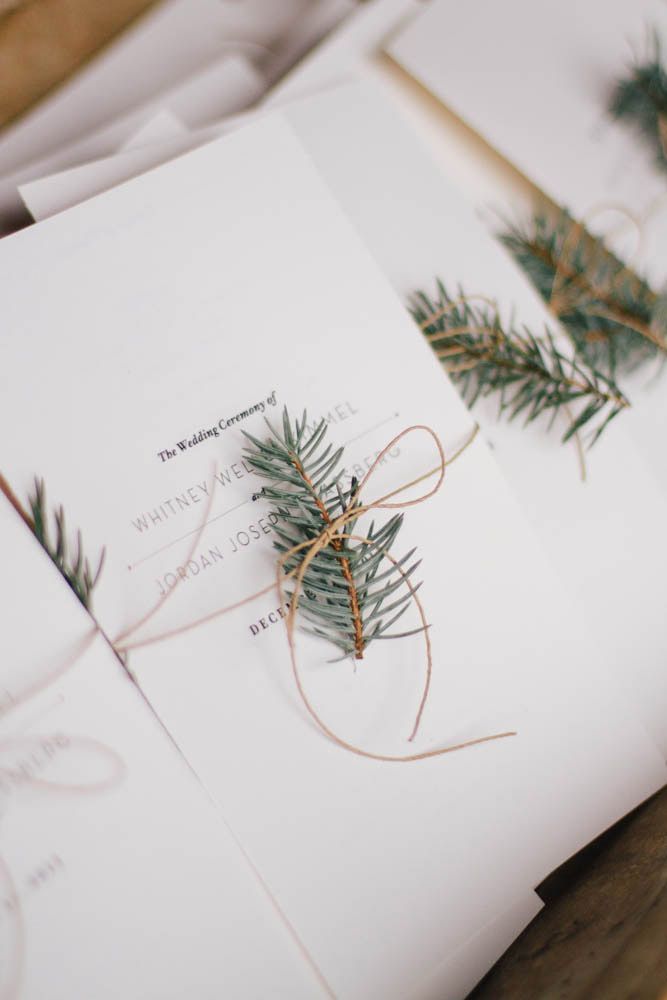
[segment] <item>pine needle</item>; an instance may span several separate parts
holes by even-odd
[[[100,553],[95,571],[92,570],[89,561],[84,555],[81,533],[77,531],[75,552],[70,551],[63,507],[57,507],[52,518],[55,531],[55,540],[51,539],[49,529],[49,515],[46,502],[45,486],[43,480],[36,479],[33,493],[29,495],[29,500],[33,533],[81,602],[89,610],[91,606],[93,590],[98,582],[104,564],[105,550]]]
[[[667,70],[662,61],[661,47],[658,36],[654,33],[650,52],[645,62],[635,64],[627,77],[617,83],[610,102],[609,110],[614,118],[628,123],[645,140],[657,163],[663,170],[667,170]]]
[[[658,295],[647,282],[608,249],[603,240],[593,236],[580,222],[575,222],[567,212],[537,212],[525,229],[511,228],[501,238],[557,318],[562,322],[580,356],[587,364],[604,371],[613,379],[619,370],[629,371],[667,351],[667,312],[665,298]]]
[[[497,395],[500,413],[512,419],[522,416],[527,424],[546,414],[553,420],[562,411],[569,421],[562,439],[565,443],[581,431],[588,430],[591,445],[598,439],[608,425],[629,403],[612,380],[560,351],[549,330],[539,339],[526,329],[506,328],[492,302],[479,304],[462,294],[455,298],[450,297],[442,282],[438,281],[435,299],[420,291],[413,299],[411,312],[436,354],[459,387],[466,403],[472,407],[480,397]]]
[[[402,514],[396,514],[379,527],[373,523],[362,534],[365,542],[345,537],[355,534],[355,519],[334,531],[330,542],[316,554],[306,570],[297,605],[307,623],[306,631],[330,641],[345,655],[361,659],[366,648],[376,639],[398,638],[414,633],[389,631],[407,610],[418,585],[407,583],[421,563],[413,559],[414,549],[403,556],[395,565],[385,558],[395,543],[403,521]],[[285,408],[280,431],[267,422],[271,435],[262,441],[245,432],[249,445],[245,456],[250,465],[271,484],[262,488],[261,495],[271,503],[280,520],[275,526],[277,550],[283,555],[295,546],[316,539],[342,514],[359,506],[357,495],[358,484],[354,476],[346,487],[343,450],[328,443],[326,419],[311,425],[305,410],[301,419],[292,420]],[[305,555],[306,548],[285,563],[285,572],[296,569]]]

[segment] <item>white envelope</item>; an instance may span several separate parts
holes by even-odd
[[[267,517],[250,500],[256,486],[242,462],[235,416],[271,398],[330,414],[332,434],[349,442],[352,466],[366,467],[391,433],[414,421],[436,426],[450,449],[470,431],[471,419],[402,308],[330,199],[306,156],[281,122],[267,120],[0,244],[6,313],[17,334],[1,371],[12,371],[0,398],[15,413],[14,394],[30,380],[34,397],[45,399],[57,387],[48,420],[29,409],[7,450],[6,471],[20,487],[38,467],[92,547],[107,542],[110,556],[96,606],[111,635],[143,614],[183,568],[184,582],[150,626],[155,630],[185,622],[271,580],[273,562]],[[152,704],[216,800],[337,995],[410,995],[514,897],[664,781],[664,765],[614,692],[600,652],[579,626],[483,442],[478,439],[450,471],[442,500],[405,523],[406,544],[419,541],[432,605],[436,673],[418,750],[516,725],[521,735],[471,751],[409,765],[383,765],[349,755],[309,726],[294,697],[284,640],[270,599],[132,655],[131,664]],[[348,665],[322,669],[323,650],[300,637],[299,650],[312,696],[333,726],[370,746],[402,750],[422,659],[413,647],[397,643],[354,673]],[[422,471],[431,457],[415,443],[378,474],[378,486]],[[215,445],[177,446],[220,420],[232,430]],[[199,540],[195,534],[206,511],[214,455],[220,464],[210,526]],[[47,365],[34,369],[36,343],[55,346]],[[37,285],[30,275],[45,272],[48,260],[50,282]],[[52,334],[57,321],[69,354]],[[187,551],[194,531],[198,545],[188,561]],[[428,987],[447,992],[447,978]],[[246,426],[261,434],[257,415]]]

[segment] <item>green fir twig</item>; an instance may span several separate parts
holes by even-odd
[[[29,496],[29,501],[31,516],[28,522],[38,540],[78,598],[88,610],[91,606],[93,591],[100,577],[105,557],[105,550],[102,549],[94,571],[84,554],[81,532],[77,530],[75,553],[70,552],[64,512],[62,505],[55,509],[52,518],[56,538],[52,540],[49,528],[49,513],[47,508],[44,481],[36,478],[33,491]]]
[[[421,562],[413,561],[414,549],[388,565],[387,555],[395,543],[403,521],[402,514],[396,514],[379,527],[372,522],[360,541],[354,540],[356,518],[336,528],[329,542],[314,556],[305,573],[297,606],[309,624],[306,631],[328,640],[340,649],[343,655],[361,659],[371,642],[377,639],[401,638],[423,629],[398,633],[389,631],[406,611],[420,584],[407,584]],[[261,495],[271,502],[280,519],[275,528],[277,550],[284,555],[295,546],[314,541],[342,514],[360,506],[355,477],[345,486],[344,450],[327,443],[327,424],[325,420],[310,424],[305,410],[300,420],[292,420],[285,408],[280,432],[267,419],[270,435],[264,441],[245,433],[249,446],[246,457],[254,469],[271,483],[263,487]],[[300,565],[308,549],[304,548],[286,561],[284,571],[289,572]]]
[[[537,212],[525,228],[510,228],[501,238],[554,314],[563,324],[580,356],[591,366],[606,371],[613,379],[619,370],[628,371],[647,361],[667,352],[667,303],[664,296],[659,296],[647,282],[608,249],[603,240],[594,236],[565,211],[551,212]]]
[[[667,69],[663,63],[660,43],[657,34],[654,33],[650,51],[646,60],[633,66],[627,77],[618,81],[612,94],[609,109],[612,116],[629,124],[644,138],[651,150],[658,164],[663,170],[667,170]]]
[[[506,327],[493,303],[470,298],[462,294],[452,299],[442,282],[438,280],[436,297],[432,298],[423,292],[417,293],[411,305],[411,312],[436,354],[461,390],[464,400],[472,407],[481,396],[497,395],[500,413],[513,419],[521,415],[527,424],[546,414],[553,420],[562,411],[569,422],[562,439],[565,443],[583,429],[590,431],[590,445],[597,440],[611,421],[628,405],[628,401],[612,380],[561,351],[548,330],[540,339],[525,328]]]

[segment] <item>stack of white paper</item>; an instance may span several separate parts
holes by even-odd
[[[651,157],[629,128],[612,120],[607,109],[616,81],[626,74],[632,61],[647,52],[651,29],[667,32],[667,12],[663,0],[640,0],[630,5],[621,0],[590,0],[586,3],[549,1],[536,5],[527,0],[509,0],[501,6],[488,0],[475,0],[461,9],[450,0],[434,0],[398,34],[388,48],[394,57],[552,197],[598,229],[609,223],[601,208],[624,208],[645,226],[639,261],[660,281],[665,279],[662,249],[667,231],[667,211],[664,206],[664,182]],[[618,217],[611,222],[618,228]]]
[[[611,119],[608,107],[616,82],[627,75],[631,65],[649,55],[652,30],[663,40],[667,35],[667,8],[662,0],[639,0],[631,5],[621,0],[599,0],[533,3],[528,0],[511,0],[502,4],[477,0],[462,7],[451,0],[435,0],[394,39],[389,50],[397,60],[554,199],[604,235],[661,289],[666,282],[667,203],[664,177],[651,152],[632,128]],[[630,397],[638,403],[626,417],[635,442],[667,493],[667,455],[661,438],[667,410],[662,380],[643,370],[629,380]]]
[[[176,113],[190,126],[201,125],[254,104],[277,73],[282,73],[325,32],[353,9],[355,0],[282,0],[280,5],[262,0],[163,0],[86,68],[0,137],[0,232],[9,232],[22,222],[22,207],[15,191],[18,183],[116,151],[134,132],[143,127],[160,107]]]
[[[49,424],[26,412],[20,435],[7,449],[6,470],[22,486],[37,466],[94,548],[104,540],[110,553],[98,599],[98,615],[110,637],[126,631],[182,573],[184,581],[137,640],[186,623],[260,587],[271,575],[270,518],[249,499],[256,488],[241,459],[242,436],[234,426],[181,455],[177,443],[256,404],[271,414],[272,400],[329,415],[332,435],[349,442],[352,467],[367,468],[384,441],[404,425],[427,422],[451,450],[471,428],[470,416],[285,126],[276,120],[252,126],[1,244],[8,316],[24,331],[11,348],[12,377],[3,388],[3,406],[16,410],[26,378],[48,407],[49,384],[57,384],[60,401]],[[282,631],[266,629],[276,605],[269,598],[199,629],[129,654],[145,695],[213,796],[336,996],[439,995],[449,987],[445,962],[556,865],[664,781],[662,760],[610,681],[605,645],[592,640],[558,584],[482,440],[452,468],[445,493],[405,528],[407,545],[418,544],[435,601],[432,632],[436,671],[418,750],[516,728],[519,736],[444,758],[407,765],[366,762],[342,751],[310,726],[294,699]],[[299,638],[299,651],[312,697],[331,725],[351,741],[400,755],[416,697],[422,650],[390,643],[363,670],[341,665],[322,671],[320,645]],[[418,440],[377,475],[378,489],[417,474],[433,459]],[[67,329],[68,354],[59,351],[35,374],[33,353],[59,341],[37,319],[47,314]],[[24,291],[47,260],[59,262],[47,287],[27,305]],[[206,511],[209,525],[192,553],[188,539]],[[266,318],[252,305],[257,289],[268,306]],[[259,411],[246,426],[261,434]],[[351,901],[364,935],[348,918]],[[379,365],[383,378],[369,382],[368,373]],[[76,366],[76,387],[62,394]]]
[[[148,996],[164,998],[279,995],[309,998],[328,995],[288,922],[276,915],[275,904],[228,827],[67,586],[3,497],[0,506],[2,629],[2,703],[0,713],[0,900],[0,988],[4,997],[46,998]]]
[[[667,679],[663,670],[667,648],[661,621],[661,573],[667,554],[667,543],[654,530],[666,515],[665,502],[622,426],[616,426],[585,458],[590,471],[586,483],[580,482],[574,445],[566,448],[546,436],[543,426],[523,430],[498,423],[495,400],[477,410],[496,448],[499,461],[578,604],[584,605],[591,623],[608,642],[610,667],[637,702],[643,719],[663,752],[667,755]],[[441,275],[452,288],[481,289],[498,301],[508,317],[515,309],[520,320],[538,332],[551,321],[545,309],[505,254],[487,238],[473,213],[419,149],[419,145],[376,89],[367,84],[338,89],[295,104],[286,113],[331,189],[403,299]],[[123,178],[119,171],[135,172],[127,154],[34,183],[23,190],[27,202],[37,214],[49,214]],[[632,568],[632,552],[641,552],[645,587],[637,589]],[[168,141],[145,150],[152,162],[167,157],[173,148]],[[203,139],[202,135],[175,141],[178,149]],[[624,546],[609,545],[609,537],[625,537]],[[433,217],[449,220],[446,229],[432,224]],[[347,141],[362,155],[349,159]],[[619,458],[626,474],[618,477]],[[558,528],[566,523],[565,538]],[[628,617],[636,627],[627,629]]]
[[[25,835],[33,810],[47,807],[30,782],[0,828],[1,869],[9,915],[2,926],[2,971],[16,996],[86,995],[391,998],[462,999],[540,908],[534,888],[550,871],[665,783],[667,687],[659,586],[667,549],[658,532],[667,501],[618,420],[588,457],[588,481],[580,481],[575,452],[542,424],[526,429],[498,422],[493,399],[469,412],[406,312],[408,296],[440,276],[450,288],[484,293],[538,333],[549,319],[542,304],[374,84],[346,83],[420,5],[404,0],[376,0],[354,14],[265,96],[259,113],[222,117],[210,81],[244,62],[235,54],[196,60],[180,81],[167,81],[6,182],[13,199],[18,181],[27,207],[43,223],[0,242],[0,278],[9,336],[0,347],[0,414],[11,428],[1,469],[22,497],[37,473],[83,533],[87,552],[108,551],[93,610],[103,633],[90,640],[91,623],[12,509],[0,507],[4,550],[13,554],[3,584],[12,621],[5,648],[23,651],[2,676],[1,732],[11,749],[65,732],[62,769],[54,755],[53,836]],[[450,455],[481,421],[482,432],[447,472],[442,492],[406,514],[400,544],[418,549],[434,667],[429,698],[416,741],[407,741],[421,693],[426,659],[421,637],[373,644],[356,669],[316,638],[297,633],[297,662],[307,698],[339,737],[382,757],[425,752],[495,733],[516,734],[444,756],[404,763],[360,757],[336,745],[312,722],[295,688],[278,595],[271,591],[226,615],[217,611],[271,584],[275,572],[274,517],[243,454],[243,429],[261,437],[283,408],[326,420],[331,441],[345,445],[347,472],[361,480],[384,445],[407,425],[431,426]],[[393,449],[367,485],[368,500],[418,476],[435,463],[427,434],[413,433]],[[65,799],[70,767],[86,771],[75,820],[92,825],[110,863],[92,879],[91,835],[80,837]],[[109,925],[122,923],[116,976],[94,991]],[[58,919],[61,936],[51,965],[36,961],[49,922]],[[44,903],[19,881],[43,852]],[[118,851],[113,830],[140,828],[131,856]],[[83,914],[110,900],[93,922],[62,913],[64,891]],[[167,786],[181,822],[164,837]],[[143,700],[112,653],[119,649]],[[173,880],[153,888],[165,862]],[[179,913],[175,923],[163,897],[170,892]],[[270,78],[279,62],[254,63]],[[71,958],[83,936],[90,947]]]

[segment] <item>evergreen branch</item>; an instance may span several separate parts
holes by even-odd
[[[29,495],[29,500],[31,515],[29,519],[24,516],[36,537],[69,585],[84,606],[90,610],[93,591],[100,577],[104,562],[105,550],[101,551],[95,571],[92,570],[88,559],[84,556],[81,532],[77,532],[75,554],[70,554],[63,506],[58,507],[53,514],[53,521],[55,529],[55,541],[51,540],[49,529],[49,517],[43,480],[36,479],[33,493]]]
[[[454,299],[449,296],[442,282],[438,280],[435,300],[419,291],[411,305],[411,312],[436,354],[461,390],[464,400],[472,407],[480,397],[498,394],[500,413],[507,414],[510,420],[522,414],[527,424],[545,414],[554,419],[562,409],[568,417],[570,425],[562,437],[566,442],[584,428],[590,430],[591,444],[597,440],[609,423],[629,403],[612,380],[560,351],[549,331],[540,340],[528,330],[506,329],[495,306],[486,302],[478,305],[464,295]],[[576,415],[570,416],[569,409],[574,403],[579,407]]]
[[[640,64],[635,64],[627,77],[618,81],[613,92],[609,107],[611,115],[618,120],[626,121],[646,140],[658,164],[663,170],[667,170],[667,68],[663,65],[660,44],[657,34],[653,35],[652,49],[646,61]]]
[[[578,353],[590,365],[608,372],[613,379],[618,369],[631,370],[642,363],[667,351],[667,301],[652,289],[648,283],[609,250],[603,240],[595,237],[565,211],[554,213],[536,213],[527,229],[511,229],[500,237],[551,309],[567,330]]]
[[[275,547],[284,556],[296,546],[314,542],[330,530],[330,539],[316,554],[306,569],[298,605],[309,626],[306,630],[333,643],[345,655],[361,659],[366,649],[374,639],[397,638],[413,632],[393,633],[389,631],[407,610],[418,586],[408,582],[419,566],[419,561],[412,561],[414,549],[387,568],[387,555],[394,545],[402,524],[402,514],[395,515],[378,528],[372,522],[362,541],[353,538],[356,521],[354,517],[341,526],[335,525],[336,519],[360,506],[357,495],[358,483],[353,476],[348,487],[344,486],[343,448],[334,449],[327,441],[327,422],[309,424],[307,414],[293,421],[285,408],[280,433],[267,421],[271,436],[263,441],[245,432],[249,445],[245,456],[250,465],[271,483],[262,489],[261,495],[272,503],[280,519],[275,528],[276,536]],[[284,568],[286,573],[298,569],[307,551],[304,547],[288,559]]]

